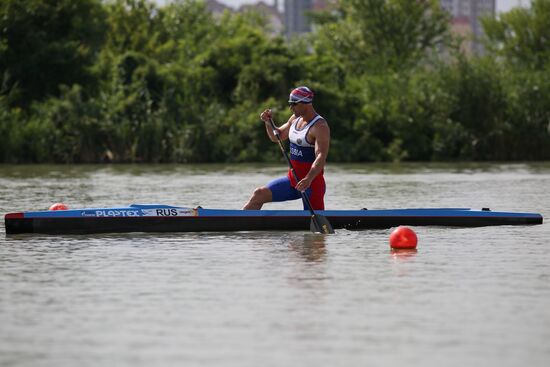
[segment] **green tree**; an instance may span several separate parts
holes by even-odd
[[[70,85],[76,83],[84,85],[92,85],[94,81],[89,69],[103,41],[104,23],[104,11],[100,0],[3,0],[0,4],[0,95],[9,96],[10,105],[27,106],[33,101],[42,100],[49,96],[58,96],[60,92],[59,86],[63,84]]]
[[[393,69],[398,70],[415,66],[429,54],[447,41],[448,31],[448,14],[442,10],[439,1],[433,0],[412,1],[408,0],[340,0],[336,15],[329,16],[325,15],[317,19],[321,23],[319,31],[316,36],[315,49],[317,53],[321,55],[328,51],[336,62],[346,66],[351,74],[360,75],[368,71]]]
[[[530,8],[515,8],[508,12],[501,14],[499,18],[484,18],[483,23],[486,39],[487,50],[493,55],[499,56],[511,65],[522,68],[528,68],[534,70],[550,70],[550,0],[533,0]]]

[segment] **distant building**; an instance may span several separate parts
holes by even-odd
[[[312,29],[309,14],[313,12],[326,10],[330,4],[335,2],[335,0],[285,0],[284,5],[284,24],[285,34],[287,37],[291,37],[295,35],[310,32]]]
[[[486,16],[495,16],[496,8],[496,0],[440,0],[442,8],[448,11],[452,15],[451,26],[451,30],[464,38],[462,49],[470,53],[477,54],[481,54],[485,51],[480,41],[483,35],[483,30],[480,19]]]
[[[285,0],[284,5],[284,16],[285,36],[290,37],[296,34],[306,33],[311,31],[311,23],[307,16],[307,12],[311,11],[312,0]]]

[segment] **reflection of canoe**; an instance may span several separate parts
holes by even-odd
[[[10,213],[5,215],[6,233],[50,233],[54,234],[73,233],[142,232],[190,232],[215,231],[289,230],[309,230],[310,222],[310,215],[308,211],[298,210],[226,210],[178,207],[163,205],[135,205],[119,208],[101,208]],[[516,225],[541,224],[543,220],[542,215],[534,213],[494,212],[487,209],[475,210],[460,208],[438,208],[433,209],[347,210],[335,210],[317,211],[317,213],[326,216],[334,228],[359,229],[389,228],[401,225],[426,226],[424,225],[469,227],[499,225]]]

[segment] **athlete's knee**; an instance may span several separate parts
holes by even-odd
[[[270,202],[272,198],[272,194],[271,190],[267,187],[263,186],[265,187],[259,187],[254,190],[252,197],[255,200],[262,203]]]
[[[250,199],[245,205],[242,209],[249,210],[258,210],[262,208],[263,204],[272,201],[272,194],[270,189],[266,187],[261,187],[255,189]]]

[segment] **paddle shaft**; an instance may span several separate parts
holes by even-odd
[[[279,132],[276,127],[272,119],[270,117],[269,121],[272,127],[273,132],[277,139],[280,148],[287,162],[293,176],[297,184],[299,182],[298,177],[290,159],[286,151],[279,135]],[[305,193],[306,192],[300,192],[303,199],[307,207],[311,214],[317,228],[321,232],[326,232],[322,228],[321,223],[317,219],[317,217],[313,209],[309,199]]]

